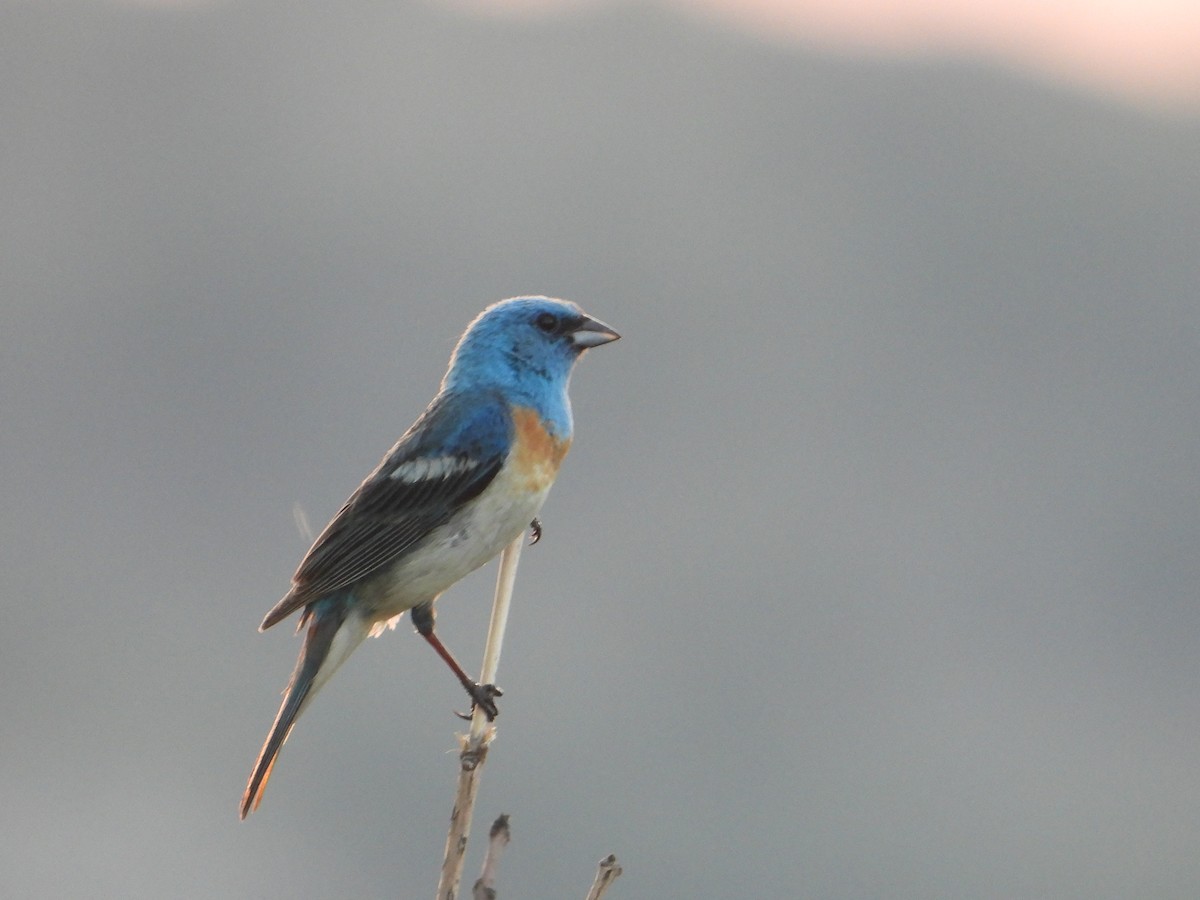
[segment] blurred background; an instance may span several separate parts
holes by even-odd
[[[1200,894],[1200,54],[1200,9],[1193,2],[737,1],[560,3],[7,0],[0,5],[0,412],[0,610],[0,893],[13,897],[431,897],[450,813],[461,690],[407,624],[362,648],[324,691],[293,733],[259,813],[239,824],[236,805],[300,646],[287,627],[256,633],[308,545],[292,520],[297,503],[318,530],[432,397],[458,333],[487,302],[526,292],[571,297],[625,336],[584,360],[574,376],[576,444],[544,512],[545,539],[525,553],[499,681],[507,691],[479,802],[467,884],[477,875],[486,823],[510,812],[515,839],[501,866],[501,897],[583,897],[599,858],[614,851],[626,869],[614,897],[1193,898]],[[471,668],[478,666],[495,573],[488,567],[442,598],[439,631]]]

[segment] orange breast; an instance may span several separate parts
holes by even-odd
[[[548,488],[555,478],[560,465],[570,446],[570,439],[559,439],[549,433],[542,424],[540,416],[532,409],[522,407],[516,409],[514,413],[516,455],[513,461],[515,470],[525,481],[527,490],[538,491]]]

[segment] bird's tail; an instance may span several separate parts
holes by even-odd
[[[301,620],[301,626],[308,620],[308,628],[303,647],[276,718],[255,764],[240,805],[240,818],[245,819],[247,815],[258,807],[275,762],[297,719],[320,688],[367,636],[370,626],[351,612],[352,598],[348,595],[336,595],[320,601],[307,608]]]

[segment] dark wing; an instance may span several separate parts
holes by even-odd
[[[495,395],[440,396],[363,482],[313,544],[294,575],[292,589],[267,615],[260,628],[265,630],[301,607],[357,582],[400,558],[486,488],[502,466],[512,442],[513,425],[506,405]]]

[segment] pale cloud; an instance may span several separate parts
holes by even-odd
[[[979,57],[1080,87],[1112,93],[1134,101],[1196,108],[1200,103],[1200,4],[1193,0],[659,0],[679,10],[717,20],[767,38],[840,51],[904,56]],[[594,7],[605,0],[444,0],[457,8],[495,14],[538,14]]]
[[[126,7],[152,9],[182,11],[227,6],[233,4],[237,0],[109,0],[113,5]]]

